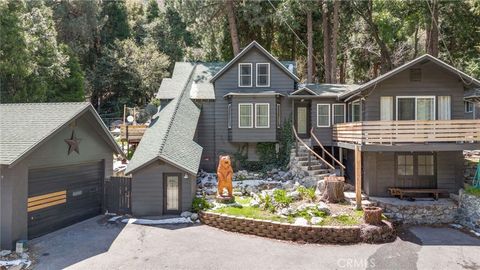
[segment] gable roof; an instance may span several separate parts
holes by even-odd
[[[323,84],[310,84],[300,85],[298,90],[291,93],[290,96],[304,96],[308,95],[322,97],[337,97],[341,94],[356,89],[359,85],[350,84],[352,85],[346,84],[327,84],[321,83]],[[305,91],[306,95],[301,93]]]
[[[132,158],[127,166],[126,173],[129,174],[146,166],[157,160],[162,160],[174,166],[193,174],[197,173],[199,166],[203,148],[193,141],[200,112],[200,110],[190,98],[189,91],[193,82],[192,78],[195,73],[196,66],[190,63],[176,63],[175,69],[184,71],[175,75],[175,80],[179,85],[171,90],[174,97],[162,110],[155,115],[153,120],[149,127],[144,134]]]
[[[340,98],[345,98],[351,96],[369,88],[370,87],[395,75],[415,65],[426,61],[430,61],[446,69],[451,72],[458,74],[461,78],[467,80],[476,85],[480,87],[480,81],[469,75],[452,66],[433,56],[428,54],[425,54],[400,66],[384,74],[361,85],[355,89],[340,95]]]
[[[294,74],[287,68],[278,60],[259,44],[255,41],[253,41],[246,47],[229,62],[219,71],[211,78],[211,82],[213,82],[217,79],[224,73],[235,63],[243,56],[253,48],[256,48],[262,52],[268,58],[281,69],[296,82],[299,82],[299,78]]]
[[[71,102],[69,103],[22,103],[0,104],[0,114],[3,118],[0,122],[0,164],[13,166],[24,158],[65,127],[74,120],[88,112],[92,114],[97,121],[98,126],[102,129],[103,136],[115,152],[119,154],[124,155],[120,148],[111,135],[109,131],[93,107],[89,102]]]

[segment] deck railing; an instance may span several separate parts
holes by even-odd
[[[435,120],[433,121],[368,121],[348,123],[337,124],[333,126],[332,137],[333,141],[360,144],[393,144],[420,143],[463,142],[467,143],[476,142],[480,142],[480,120]]]
[[[121,140],[123,141],[127,141],[127,137],[130,143],[139,143],[144,134],[148,126],[144,125],[121,125]]]

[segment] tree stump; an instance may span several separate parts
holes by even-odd
[[[364,210],[364,219],[367,224],[376,225],[378,225],[382,223],[382,209],[379,207],[365,207]]]
[[[331,203],[336,203],[340,202],[344,200],[344,182],[334,177],[327,177],[325,181],[325,188],[322,195],[322,200]]]

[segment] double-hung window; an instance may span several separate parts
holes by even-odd
[[[238,109],[239,115],[238,113],[239,119],[239,128],[253,128],[253,104],[251,103],[239,103],[239,111]]]
[[[256,103],[255,106],[255,113],[256,117],[255,126],[257,128],[269,128],[270,124],[269,103]]]
[[[239,87],[252,87],[252,64],[250,63],[239,63],[238,78],[238,83]]]
[[[269,87],[270,85],[270,64],[268,63],[257,63],[256,66],[256,86],[259,87]]]
[[[358,100],[351,103],[351,118],[352,122],[362,121],[361,120],[361,105],[359,100]]]
[[[330,104],[317,104],[317,127],[330,127]]]
[[[449,96],[439,96],[438,99],[438,120],[451,120],[451,97]]]
[[[466,113],[472,113],[474,108],[473,103],[468,101],[464,101],[465,114]]]
[[[380,99],[380,120],[383,121],[389,121],[393,120],[393,97],[391,96],[382,96]]]
[[[333,113],[332,124],[344,123],[345,121],[345,104],[333,104]]]

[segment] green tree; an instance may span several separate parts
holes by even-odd
[[[85,101],[85,90],[84,73],[77,57],[74,53],[68,46],[64,45],[61,50],[70,57],[67,63],[67,67],[69,70],[69,76],[65,77],[64,79],[57,82],[52,89],[52,91],[47,92],[47,100],[50,102],[70,102]]]
[[[106,0],[102,2],[101,17],[105,20],[104,24],[101,30],[101,36],[102,46],[107,46],[113,44],[116,39],[122,40],[127,39],[130,35],[130,31],[128,23],[128,18],[126,5],[125,0]]]
[[[147,3],[146,14],[146,18],[148,23],[152,22],[154,20],[160,16],[160,11],[157,0],[149,0]]]

